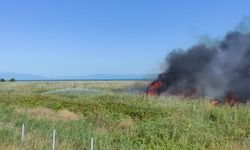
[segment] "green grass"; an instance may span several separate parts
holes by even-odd
[[[53,128],[57,130],[57,149],[89,149],[90,138],[94,136],[96,148],[105,150],[120,149],[128,150],[133,149],[241,149],[250,149],[250,105],[246,104],[233,107],[225,106],[212,107],[205,98],[191,100],[185,100],[179,97],[148,97],[142,94],[133,94],[122,92],[122,89],[137,86],[144,86],[148,83],[143,82],[137,83],[127,81],[115,82],[116,81],[108,82],[72,82],[30,82],[0,83],[0,149],[20,149],[20,134],[21,124],[25,123],[26,131],[24,149],[51,149],[51,140]],[[78,89],[95,89],[90,92],[86,90],[82,91]],[[62,89],[70,89],[64,93]]]

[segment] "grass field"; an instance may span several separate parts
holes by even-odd
[[[64,82],[8,82],[0,83],[0,148],[4,150],[20,149],[21,145],[20,140],[20,131],[22,123],[26,126],[24,149],[30,150],[51,149],[51,140],[53,128],[57,131],[56,147],[58,150],[77,149],[89,149],[90,138],[93,137],[95,142],[95,149],[113,150],[152,149],[160,150],[165,149],[186,149],[190,150],[201,149],[228,149],[245,150],[250,149],[250,105],[246,104],[233,107],[227,106],[212,107],[206,99],[185,100],[179,97],[148,97],[143,94],[137,93],[130,93],[136,89],[142,90],[147,83],[143,82],[121,81],[66,81]]]

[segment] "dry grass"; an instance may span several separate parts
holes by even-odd
[[[238,150],[249,150],[250,148],[250,142],[249,144],[250,138],[244,138],[246,139],[242,139],[242,140],[238,142],[235,142],[231,145],[233,145],[233,149]]]
[[[78,114],[75,113],[65,109],[64,110],[60,110],[57,114],[58,117],[64,120],[72,120],[70,121],[78,120],[80,118]]]
[[[20,146],[19,148],[18,146],[13,144],[14,145],[8,145],[4,146],[5,147],[0,149],[2,150],[20,150]]]
[[[212,148],[206,148],[209,150],[213,150],[215,149],[218,150],[216,149],[220,150],[224,149],[228,150],[226,149],[231,150],[250,150],[250,145],[249,143],[250,139],[248,138],[244,138],[246,139],[243,139],[239,141],[238,140],[234,141],[228,141],[223,144],[222,144],[218,146],[218,145]]]
[[[52,81],[37,81],[35,82],[4,82],[0,84],[0,91],[5,92],[13,92],[11,91],[20,92],[44,92],[57,89],[74,88],[82,88],[101,89],[122,89],[126,88],[137,87],[146,86],[148,83],[148,81],[100,81]]]
[[[14,124],[9,122],[8,123],[4,122],[0,122],[0,129],[10,129],[14,128]]]
[[[135,124],[136,123],[132,120],[134,119],[128,118],[127,119],[123,119],[119,121],[116,127],[121,130],[126,131],[127,131],[134,128]]]
[[[17,113],[23,113],[33,118],[44,119],[52,121],[75,121],[80,119],[80,116],[77,114],[68,110],[64,109],[57,112],[54,111],[45,107],[36,107],[38,108],[21,109],[20,108],[16,109]]]

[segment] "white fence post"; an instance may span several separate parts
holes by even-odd
[[[91,144],[90,149],[93,150],[94,150],[94,140],[95,139],[91,138]]]
[[[55,144],[56,136],[56,132],[54,128],[53,132],[52,145],[52,150],[55,150]]]
[[[21,150],[23,150],[24,140],[24,136],[25,128],[24,124],[22,124],[21,133]]]

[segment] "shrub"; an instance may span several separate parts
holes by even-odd
[[[15,78],[11,78],[10,81],[11,82],[15,82],[16,81]]]

